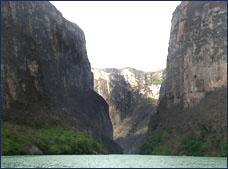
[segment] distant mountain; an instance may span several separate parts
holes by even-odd
[[[159,92],[162,81],[162,70],[154,72],[145,72],[131,68],[127,67],[122,69],[109,68],[103,69],[92,68],[92,72],[94,73],[94,87],[95,91],[101,95],[107,102],[109,106],[109,111],[114,130],[114,138],[123,148],[125,153],[136,153],[146,133],[150,115],[155,112],[156,104],[157,100],[159,96]]]

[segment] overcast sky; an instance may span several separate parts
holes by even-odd
[[[65,18],[77,24],[85,33],[87,50],[88,56],[92,67],[97,68],[116,68],[131,67],[145,71],[154,70],[166,67],[166,60],[168,52],[168,46],[172,15],[175,9],[180,3],[180,1],[172,1],[168,2],[160,1],[102,1],[53,1],[51,3],[62,13]]]

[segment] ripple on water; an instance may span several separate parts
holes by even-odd
[[[37,156],[1,156],[1,167],[4,168],[109,168],[168,168],[227,168],[227,158],[211,157],[199,157],[165,156],[141,155],[49,155]]]

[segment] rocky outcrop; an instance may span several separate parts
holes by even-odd
[[[196,104],[204,97],[206,92],[212,91],[221,87],[227,86],[227,46],[226,8],[225,3],[219,2],[200,2],[196,3],[186,2],[182,2],[180,7],[176,9],[173,15],[172,23],[169,46],[169,53],[167,59],[167,71],[166,96],[164,97],[171,98],[166,105],[170,107],[180,103],[182,101],[185,108],[194,106]]]
[[[217,155],[215,152],[227,137],[226,127],[227,109],[226,103],[227,97],[227,9],[227,2],[189,2],[185,1],[178,6],[173,14],[168,53],[167,60],[166,77],[163,81],[159,104],[156,115],[151,117],[148,135],[155,136],[157,131],[167,128],[173,128],[173,137],[176,137],[176,143],[167,143],[169,141],[160,142],[160,146],[168,145],[173,147],[172,154],[186,154],[181,145],[181,140],[191,136],[207,144],[207,149],[200,155]],[[181,134],[177,128],[179,126],[187,129],[186,132]],[[212,135],[219,138],[216,143],[211,140]],[[168,140],[171,142],[172,134]],[[151,150],[151,154],[157,151]]]
[[[93,68],[92,70],[94,74],[94,89],[106,100],[109,105],[109,110],[110,116],[114,129],[114,138],[123,148],[125,153],[136,153],[144,137],[147,130],[147,126],[149,121],[149,116],[155,112],[156,102],[155,101],[158,97],[162,79],[162,71],[152,72],[145,72],[137,70],[132,68],[114,69],[107,68],[105,69],[97,69]]]
[[[49,2],[1,2],[2,16],[2,48],[1,52],[2,60],[1,65],[2,81],[1,85],[2,91],[2,120],[5,122],[37,128],[53,125],[61,125],[67,128],[71,128],[79,130],[86,133],[100,141],[108,140],[112,143],[113,134],[113,130],[108,111],[108,106],[103,98],[93,91],[93,76],[87,54],[84,33],[77,25],[63,18],[62,14]]]
[[[110,115],[113,125],[116,125],[127,116],[129,115],[129,111],[131,107],[139,102],[143,98],[149,98],[158,99],[159,95],[159,92],[162,80],[162,71],[152,72],[145,72],[137,70],[133,68],[128,68],[118,69],[112,68],[101,69],[93,68],[92,70],[94,74],[94,89],[108,102],[110,111]]]

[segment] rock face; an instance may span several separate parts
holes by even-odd
[[[138,151],[138,147],[140,146],[145,134],[149,120],[147,117],[155,112],[155,107],[156,101],[152,99],[157,99],[158,97],[162,79],[162,71],[152,72],[145,72],[137,70],[132,68],[116,69],[96,69],[92,69],[94,76],[94,89],[106,100],[109,105],[109,111],[111,119],[114,129],[114,138],[123,148],[125,153],[135,153]]]
[[[225,3],[217,2],[212,2],[208,3],[202,2],[195,3],[187,2],[182,2],[180,7],[176,9],[173,15],[169,47],[169,53],[167,59],[167,70],[166,97],[169,98],[173,98],[168,100],[167,106],[173,106],[182,102],[185,108],[194,106],[196,104],[204,97],[206,92],[212,91],[221,87],[227,86],[227,41],[226,8]]]
[[[166,128],[172,128],[176,132],[174,137],[180,137],[179,141],[175,145],[171,143],[169,144],[173,149],[172,154],[187,154],[184,150],[180,148],[180,141],[190,135],[208,144],[208,147],[202,155],[217,155],[215,153],[227,136],[226,128],[227,108],[226,104],[227,96],[227,20],[227,2],[216,2],[183,2],[178,6],[173,14],[168,53],[167,60],[166,77],[163,82],[159,102],[159,106],[156,115],[151,117],[148,134],[154,136],[157,131]],[[175,128],[179,126],[187,127],[186,133],[181,136],[180,132]],[[217,144],[210,140],[213,135],[219,137]],[[161,145],[167,145],[167,142],[161,143]],[[153,149],[151,153],[156,152]],[[208,149],[214,146],[214,148]]]
[[[127,116],[132,105],[134,105],[138,103],[140,99],[145,98],[149,98],[158,99],[159,95],[159,92],[162,80],[162,71],[152,72],[145,72],[137,70],[133,68],[128,68],[118,69],[112,68],[101,69],[93,68],[92,70],[94,74],[94,87],[95,91],[104,97],[104,99],[108,102],[110,111],[110,115],[113,125],[117,124]]]
[[[20,125],[24,125],[37,128],[58,124],[70,128],[76,129],[87,133],[91,136],[102,142],[105,140],[112,140],[113,136],[113,130],[108,111],[108,106],[103,98],[93,91],[93,76],[87,54],[84,33],[77,25],[63,18],[62,14],[49,2],[2,2],[2,47],[1,54],[2,58],[1,67],[2,75],[1,79],[2,97],[2,121]]]

